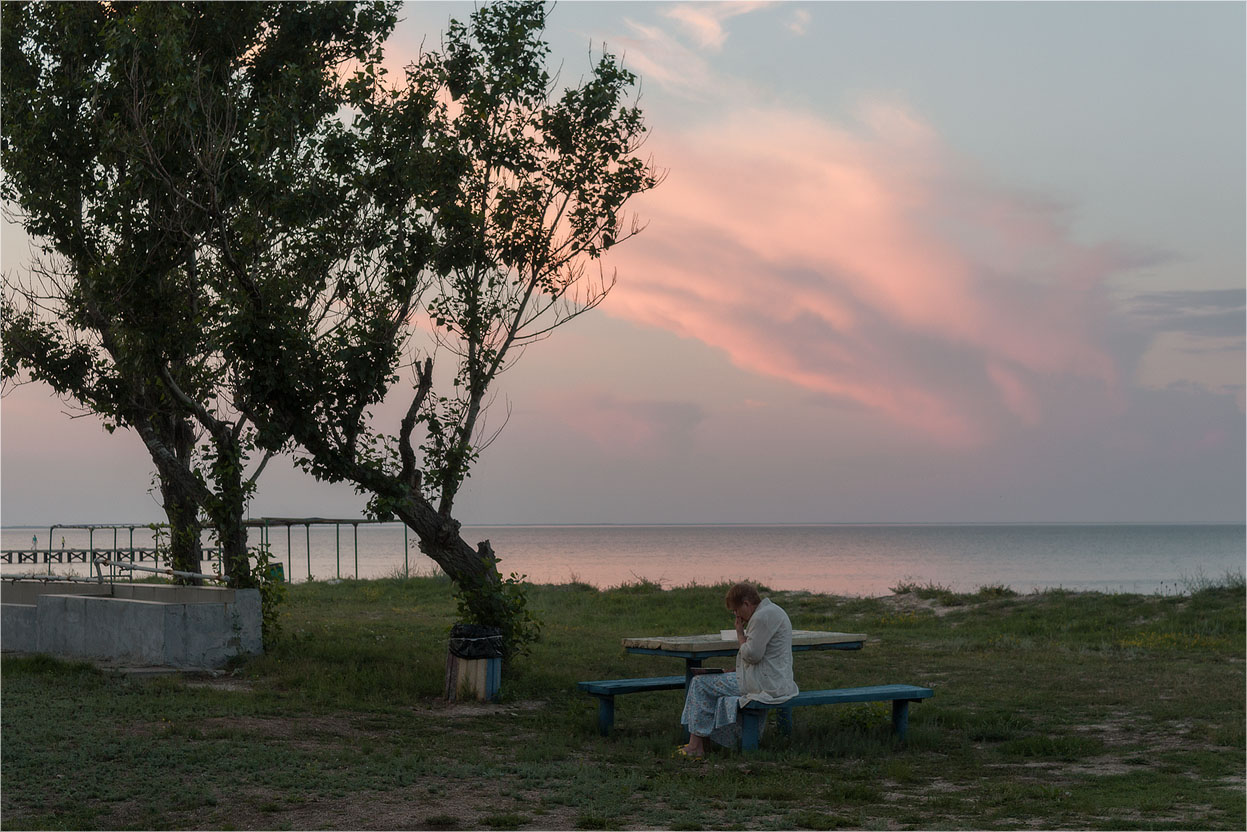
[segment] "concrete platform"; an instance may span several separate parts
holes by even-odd
[[[0,650],[119,662],[128,665],[197,669],[218,668],[235,656],[262,653],[262,638],[259,590],[235,590],[216,587],[190,587],[154,584],[94,584],[33,581],[0,581]]]

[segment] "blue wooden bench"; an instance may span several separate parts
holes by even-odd
[[[684,689],[686,681],[685,674],[671,676],[578,682],[578,688],[599,699],[598,732],[604,736],[609,735],[614,719],[614,696],[624,694],[654,691]]]
[[[881,701],[892,701],[892,725],[894,733],[901,739],[905,739],[908,723],[908,706],[910,702],[916,702],[933,696],[933,689],[918,686],[894,684],[886,685],[802,692],[787,701],[777,704],[767,704],[751,702],[741,708],[741,750],[754,750],[758,747],[762,724],[770,710],[779,710],[779,727],[785,734],[791,730],[791,709],[795,707],[829,704]]]

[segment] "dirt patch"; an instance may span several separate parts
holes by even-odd
[[[309,829],[386,830],[464,829],[497,828],[499,824],[489,822],[490,818],[507,818],[506,827],[555,830],[574,829],[581,812],[573,807],[561,806],[540,807],[536,799],[521,801],[503,795],[509,778],[487,780],[463,780],[447,778],[424,778],[419,783],[387,791],[362,791],[338,796],[298,801],[292,801],[277,795],[255,792],[244,793],[238,804],[215,820],[240,829]]]
[[[1080,776],[1086,775],[1097,776],[1127,774],[1140,768],[1125,762],[1117,755],[1102,755],[1097,757],[1087,758],[1074,763],[1066,763],[1061,766],[1062,770],[1068,774]]]
[[[414,705],[409,709],[414,713],[423,714],[436,714],[439,718],[450,719],[469,719],[487,716],[514,716],[524,712],[530,712],[542,708],[547,703],[539,700],[508,702],[504,704],[481,702],[449,702],[442,700],[434,700]]]
[[[1192,744],[1190,737],[1194,724],[1189,720],[1180,720],[1169,723],[1161,728],[1139,730],[1140,719],[1125,716],[1120,718],[1075,727],[1074,730],[1080,733],[1096,735],[1108,746],[1140,746],[1135,753],[1139,756],[1146,757],[1159,752],[1191,748]]]
[[[253,690],[252,682],[230,675],[211,676],[207,675],[184,676],[183,681],[185,687],[240,692],[249,692]]]

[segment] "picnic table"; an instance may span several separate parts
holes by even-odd
[[[708,658],[734,656],[740,650],[734,631],[730,638],[723,632],[715,634],[684,636],[631,637],[621,639],[625,652],[684,658],[686,665],[685,688],[694,674],[693,670],[702,666],[702,661]],[[866,636],[861,634],[821,631],[794,630],[792,634],[792,649],[794,653],[815,650],[862,650]]]
[[[722,631],[716,634],[684,636],[631,637],[622,639],[623,648],[629,653],[666,656],[685,659],[684,675],[589,681],[577,683],[580,689],[599,700],[599,732],[604,735],[608,734],[614,722],[614,699],[616,695],[688,688],[695,671],[706,658],[734,656],[740,650],[734,631]],[[862,649],[866,636],[862,634],[800,630],[793,630],[793,653],[814,650],[857,650]]]

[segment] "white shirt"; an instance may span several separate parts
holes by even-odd
[[[745,627],[746,642],[740,646],[737,658],[737,673],[743,701],[757,701],[769,704],[780,703],[798,694],[799,690],[793,678],[792,649],[792,626],[784,610],[767,599],[763,599],[756,609]]]

